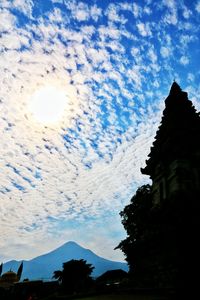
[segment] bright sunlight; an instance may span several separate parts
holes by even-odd
[[[64,91],[52,86],[47,86],[42,88],[41,88],[35,92],[31,98],[31,102],[29,107],[32,114],[37,121],[44,124],[48,124],[57,123],[62,117],[64,113],[65,107],[66,109],[67,99],[66,94]]]

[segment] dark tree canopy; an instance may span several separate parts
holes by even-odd
[[[149,233],[149,226],[151,221],[152,215],[151,210],[152,206],[151,185],[143,185],[137,190],[135,195],[132,198],[129,205],[128,204],[120,214],[122,218],[122,223],[124,227],[127,232],[127,237],[125,240],[121,241],[117,248],[120,248],[124,253],[130,269],[130,273],[135,272],[139,258],[142,253],[141,253],[143,246],[147,241]]]
[[[152,206],[151,191],[151,186],[149,185],[143,185],[137,190],[135,195],[132,198],[129,205],[128,204],[120,214],[122,218],[122,223],[127,232],[127,234],[132,236],[133,240],[136,242],[141,236],[144,233],[147,221],[148,221],[150,210]]]
[[[153,203],[153,199],[151,191],[151,186],[145,185],[138,189],[136,193],[132,198],[130,204],[126,206],[120,214],[122,218],[122,222],[127,232],[127,238],[120,242],[117,247],[123,251],[130,268],[130,274],[134,279],[136,284],[153,287],[180,287],[189,283],[191,277],[194,283],[196,277],[192,273],[193,266],[197,263],[197,244],[196,240],[199,230],[199,216],[198,218],[199,207],[197,197],[194,192],[191,198],[185,193],[179,193],[168,199],[160,205],[156,206]]]
[[[153,201],[151,189],[151,185],[144,185],[139,187],[135,194],[132,198],[129,205],[128,204],[120,214],[122,218],[122,223],[127,233],[127,237],[125,240],[121,241],[117,248],[119,248],[124,252],[127,261],[129,265],[130,274],[135,280],[139,285],[148,285],[152,286],[154,280],[154,269],[156,268],[156,264],[158,264],[159,248],[159,237],[161,228],[156,226],[156,223],[159,223],[157,211],[159,211],[153,205]]]
[[[83,289],[88,287],[88,286],[91,282],[92,281],[91,274],[94,268],[91,264],[88,264],[85,260],[81,259],[79,260],[71,260],[67,262],[63,263],[63,267],[62,271],[58,270],[54,272],[53,278],[58,279],[64,289],[69,292],[77,292],[83,290]]]

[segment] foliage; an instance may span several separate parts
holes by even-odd
[[[197,214],[199,210],[195,204],[199,202],[193,192],[192,196],[185,193],[174,194],[158,205],[154,205],[150,185],[144,185],[138,189],[136,193],[131,200],[130,204],[126,206],[120,214],[122,218],[122,223],[127,233],[127,238],[120,242],[118,246],[124,253],[130,268],[130,275],[132,275],[137,285],[156,287],[169,287],[182,286],[186,279],[186,268],[194,283],[195,279],[192,275],[192,268],[197,260],[197,254],[195,254],[196,246],[191,248],[191,245],[196,244],[195,239],[197,235],[199,225]],[[190,279],[187,278],[187,285]]]
[[[85,260],[81,259],[79,260],[71,260],[67,262],[63,263],[63,267],[62,271],[58,270],[54,272],[53,278],[57,279],[65,290],[70,293],[82,291],[90,285],[92,281],[91,274],[94,268],[91,264],[88,264]]]
[[[130,275],[132,275],[137,285],[156,287],[170,285],[174,279],[176,271],[175,262],[177,255],[176,234],[174,229],[178,227],[174,224],[177,220],[176,209],[168,201],[167,206],[163,203],[163,206],[155,206],[154,204],[150,185],[143,185],[137,190],[135,195],[131,198],[131,203],[125,207],[123,211],[120,213],[124,227],[127,232],[127,237],[125,240],[121,241],[117,248],[120,248],[124,253],[130,269]]]
[[[151,220],[152,199],[151,192],[151,185],[143,185],[137,190],[135,195],[132,198],[129,205],[128,204],[120,214],[122,218],[122,223],[128,235],[126,239],[120,242],[120,244],[116,247],[121,249],[124,253],[130,269],[130,273],[135,272],[136,265],[140,255],[142,254],[141,251],[144,251],[143,246],[148,238],[149,231],[149,227]]]

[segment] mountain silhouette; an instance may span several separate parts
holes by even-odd
[[[62,270],[62,264],[72,259],[83,259],[95,267],[92,274],[93,277],[97,277],[109,270],[121,269],[127,271],[128,271],[128,267],[126,263],[113,261],[105,259],[97,255],[90,250],[82,247],[74,242],[71,241],[66,243],[58,248],[48,253],[34,258],[30,260],[24,260],[23,263],[24,265],[21,280],[27,278],[30,280],[34,280],[38,279],[49,280],[51,279],[55,270]],[[12,260],[7,262],[3,264],[3,273],[11,269],[11,270],[16,271],[20,265],[21,261]]]

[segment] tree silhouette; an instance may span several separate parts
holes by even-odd
[[[122,223],[124,227],[127,232],[127,238],[120,242],[120,243],[116,248],[120,249],[124,252],[127,261],[129,265],[130,273],[135,274],[143,271],[142,262],[144,263],[144,253],[149,240],[151,235],[152,227],[152,219],[153,215],[152,211],[153,203],[152,205],[151,185],[143,185],[137,190],[135,195],[132,198],[129,205],[128,204],[120,214],[122,218]]]
[[[23,262],[22,262],[19,267],[17,272],[17,276],[20,281],[22,273],[23,269]]]
[[[194,242],[194,232],[197,233],[199,226],[195,226],[198,219],[197,215],[199,210],[194,204],[195,194],[190,200],[190,206],[188,206],[188,198],[186,193],[172,196],[161,204],[163,205],[154,205],[153,198],[150,185],[144,185],[138,189],[133,197],[130,204],[126,206],[120,214],[122,218],[122,223],[127,233],[127,238],[121,241],[117,247],[123,251],[130,268],[130,275],[135,279],[135,283],[143,286],[158,287],[179,287],[186,283],[186,277],[188,285],[189,279],[187,273],[195,280],[192,274],[192,266],[194,266],[197,257],[195,248],[191,247]]]
[[[71,260],[67,262],[63,263],[63,267],[62,271],[58,270],[54,272],[53,278],[58,279],[62,286],[65,290],[66,291],[70,293],[77,292],[81,291],[85,289],[90,285],[92,281],[91,274],[94,268],[91,264],[88,264],[85,260],[81,259],[79,260]]]

